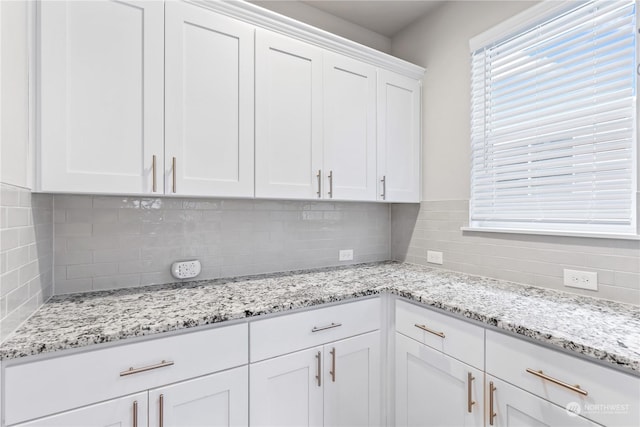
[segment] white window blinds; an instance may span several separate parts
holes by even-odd
[[[529,22],[507,36],[487,43],[486,36],[481,47],[472,48],[472,115],[471,132],[472,156],[470,226],[474,228],[494,228],[636,234],[637,143],[636,78],[636,3],[631,0],[570,2],[558,12],[557,4],[552,17],[543,17],[533,24]]]

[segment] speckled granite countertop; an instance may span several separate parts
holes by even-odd
[[[533,287],[408,264],[387,262],[381,263],[228,279],[222,279],[59,296],[53,298],[43,306],[0,347],[0,359],[10,359],[113,341],[288,310],[388,292],[487,324],[603,361],[633,374],[640,375],[640,308],[634,306]]]

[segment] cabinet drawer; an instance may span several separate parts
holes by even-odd
[[[397,299],[396,304],[396,331],[438,350],[479,369],[484,369],[484,328],[459,319]]]
[[[572,407],[577,407],[583,417],[588,418],[605,425],[626,426],[640,426],[640,378],[627,374],[548,348],[494,331],[487,331],[486,349],[487,373],[504,380],[538,396],[564,407],[571,403]],[[531,373],[526,370],[541,371],[545,375],[571,386],[579,386],[587,395],[582,394]]]
[[[253,362],[311,347],[355,335],[379,329],[381,320],[380,309],[380,298],[366,300],[323,308],[276,317],[250,323],[251,338],[250,359]]]
[[[7,425],[160,386],[247,363],[248,345],[248,332],[246,324],[241,324],[178,335],[103,349],[95,350],[7,367],[5,371],[5,421]],[[126,372],[131,368],[155,368],[130,374]],[[170,365],[162,366],[162,362],[174,362]]]

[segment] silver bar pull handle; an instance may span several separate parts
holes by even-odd
[[[139,402],[135,401],[133,403],[133,427],[138,427],[138,403]]]
[[[159,399],[159,427],[163,427],[164,425],[164,398],[163,394],[160,394]]]
[[[172,160],[172,192],[176,194],[176,157],[173,157]]]
[[[525,371],[542,379],[553,383],[585,396],[589,395],[587,391],[580,388],[580,385],[572,385],[565,382],[561,381],[546,374],[544,374],[542,370],[536,371],[527,367]]]
[[[342,326],[342,324],[340,323],[333,323],[333,322],[329,325],[318,327],[313,327],[311,331],[312,333],[330,329]]]
[[[424,331],[440,337],[443,338],[445,338],[445,334],[442,332],[436,331],[429,328],[426,325],[414,324],[414,326]]]
[[[494,411],[494,392],[497,390],[492,381],[491,380],[489,387],[489,423],[490,425],[494,425],[494,419],[497,415]]]
[[[127,370],[120,372],[120,376],[122,377],[144,372],[174,365],[174,361],[168,361],[162,360],[160,363],[143,367],[137,368],[131,367]]]
[[[152,190],[154,193],[157,192],[157,188],[156,169],[156,155],[153,155],[152,158]]]
[[[332,198],[333,196],[333,174],[331,169],[328,176],[329,182],[329,189],[328,194],[329,198]]]
[[[321,353],[319,350],[316,355],[317,363],[317,373],[316,378],[318,387],[322,386],[321,385],[321,373],[322,375],[321,369],[322,371],[321,364]]]
[[[382,200],[386,200],[386,175],[384,175],[381,180],[382,186],[382,192],[381,194]]]
[[[321,198],[321,170],[318,170],[317,175],[316,173],[317,183],[317,194],[318,198]]]
[[[331,379],[332,377],[332,382],[335,382],[336,380],[336,350],[334,346],[330,352],[330,353],[332,357],[332,367],[330,371]]]
[[[476,402],[472,400],[472,381],[475,380],[471,372],[468,372],[467,382],[468,392],[468,396],[467,407],[468,413],[472,413],[472,407]]]

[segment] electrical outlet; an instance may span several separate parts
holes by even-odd
[[[427,262],[442,265],[443,263],[443,253],[438,251],[427,251]]]
[[[592,272],[564,269],[564,286],[592,290],[598,290],[597,276],[597,272]]]
[[[339,253],[339,261],[348,261],[353,260],[353,250],[351,249],[347,249],[349,250],[340,250]]]
[[[190,260],[188,261],[184,261],[174,262],[171,267],[171,272],[173,276],[178,279],[186,279],[193,278],[200,274],[201,270],[201,265],[199,260]]]

